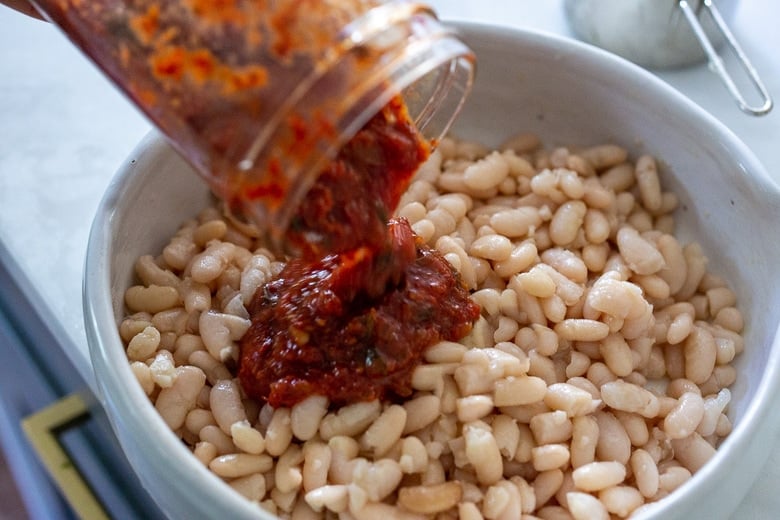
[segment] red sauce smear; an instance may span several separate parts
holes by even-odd
[[[458,275],[440,253],[419,241],[405,219],[387,221],[418,166],[427,158],[430,150],[409,118],[401,99],[395,99],[365,125],[321,174],[293,220],[287,239],[301,250],[302,257],[289,261],[279,276],[256,293],[249,307],[252,325],[241,341],[239,377],[246,394],[275,406],[291,406],[313,394],[326,395],[335,405],[379,398],[405,397],[411,394],[411,374],[428,346],[442,340],[458,340],[469,332],[480,308],[472,302]]]
[[[313,394],[324,395],[337,404],[380,398],[406,397],[411,394],[411,373],[420,362],[425,348],[443,339],[456,341],[468,333],[480,309],[470,301],[455,272],[438,252],[416,241],[407,221],[399,220],[390,223],[391,240],[386,250],[374,251],[362,248],[349,253],[328,255],[319,261],[311,263],[301,260],[290,261],[280,276],[256,294],[251,306],[252,325],[242,341],[239,377],[247,395],[269,402],[272,406],[291,406]]]

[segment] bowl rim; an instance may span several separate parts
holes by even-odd
[[[112,179],[98,207],[89,235],[82,287],[84,316],[90,354],[99,391],[98,399],[107,411],[113,427],[121,438],[127,423],[142,424],[160,441],[143,445],[150,454],[148,458],[155,470],[169,472],[169,478],[182,494],[192,494],[194,480],[198,480],[197,500],[209,502],[240,518],[273,517],[248,501],[227,486],[199,462],[166,425],[137,383],[129,365],[117,326],[122,317],[114,316],[110,281],[113,235],[118,222],[116,215],[128,198],[123,198],[126,183],[147,159],[173,152],[171,148],[154,129],[137,146]],[[498,37],[511,40],[513,45],[530,46],[552,52],[569,52],[578,54],[599,69],[608,67],[666,100],[697,124],[702,125],[732,146],[743,167],[769,196],[780,197],[777,186],[751,151],[732,131],[681,93],[648,71],[602,49],[559,35],[532,29],[463,21],[449,22],[465,39]],[[775,332],[765,371],[743,416],[709,462],[678,490],[649,510],[648,514],[662,513],[678,504],[705,500],[721,466],[737,464],[741,452],[749,447],[755,432],[768,423],[777,431],[777,414],[770,411],[772,396],[780,393],[780,337],[778,328]]]
[[[170,480],[181,496],[192,495],[192,480],[197,479],[203,488],[223,490],[219,492],[208,492],[207,498],[196,493],[193,498],[198,501],[208,500],[241,518],[276,518],[246,500],[198,461],[162,419],[132,373],[118,329],[120,317],[114,315],[110,288],[112,247],[117,212],[134,197],[125,197],[125,182],[144,164],[174,151],[156,130],[152,130],[139,142],[127,161],[112,180],[98,209],[93,227],[90,232],[83,282],[83,305],[89,348],[99,394],[97,398],[105,409],[112,427],[119,438],[122,448],[126,451],[124,432],[131,429],[126,424],[144,425],[149,431],[149,437],[158,441],[144,443],[142,448],[154,454],[148,460],[156,472],[172,472]],[[153,495],[158,505],[166,510],[166,505]],[[132,466],[137,470],[135,461],[128,457]],[[113,377],[103,377],[102,373],[111,373]]]

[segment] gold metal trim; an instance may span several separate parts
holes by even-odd
[[[96,520],[109,519],[103,507],[59,441],[58,434],[71,423],[89,414],[89,408],[79,394],[72,394],[21,420],[22,428],[44,466],[77,516],[82,519]]]

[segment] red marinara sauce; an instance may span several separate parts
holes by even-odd
[[[458,275],[440,253],[420,242],[405,219],[387,221],[418,166],[427,158],[430,150],[409,118],[402,102],[397,97],[365,125],[322,173],[294,217],[287,239],[301,250],[301,257],[289,261],[278,277],[257,291],[249,307],[252,324],[240,343],[239,377],[246,394],[275,406],[291,406],[313,394],[324,395],[337,404],[382,398],[404,397],[411,394],[411,375],[427,347],[443,339],[455,341],[466,335],[479,315],[479,307],[472,302]]]

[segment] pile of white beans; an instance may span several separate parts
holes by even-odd
[[[135,263],[139,283],[125,293],[128,315],[120,325],[132,371],[166,423],[202,463],[239,493],[280,517],[365,519],[412,518],[596,520],[631,516],[673,492],[707,462],[732,426],[725,413],[736,373],[731,361],[743,350],[743,320],[727,282],[706,271],[706,259],[697,243],[682,245],[673,235],[677,197],[661,188],[655,160],[647,155],[630,162],[626,150],[610,144],[584,149],[542,149],[535,135],[521,134],[492,151],[477,143],[444,139],[408,189],[397,211],[427,243],[437,248],[459,273],[483,312],[470,335],[458,343],[443,342],[429,348],[412,377],[413,395],[403,403],[365,402],[332,409],[325,397],[313,396],[291,408],[274,408],[245,398],[236,377],[237,342],[250,325],[246,306],[256,290],[278,273],[283,264],[214,207],[183,225],[158,257],[144,256]]]

